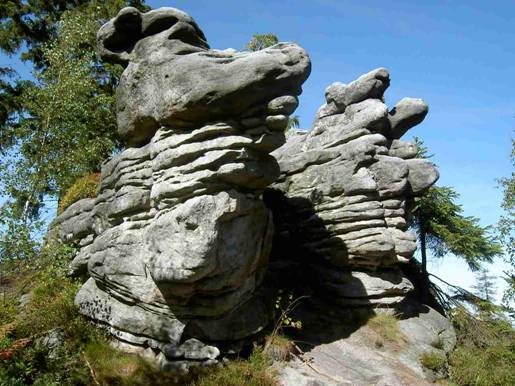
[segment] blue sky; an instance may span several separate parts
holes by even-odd
[[[293,41],[306,48],[312,59],[312,74],[305,84],[298,111],[302,128],[309,128],[318,107],[322,104],[325,87],[335,81],[348,82],[378,66],[390,69],[392,82],[385,98],[391,107],[404,96],[421,97],[429,103],[430,111],[425,121],[407,134],[407,139],[414,135],[421,137],[434,155],[433,161],[439,166],[441,176],[439,184],[454,186],[460,195],[466,214],[479,217],[483,225],[496,223],[500,215],[501,194],[494,179],[511,174],[509,156],[515,125],[515,76],[511,71],[515,69],[515,1],[419,1],[271,0],[155,0],[146,2],[153,7],[170,6],[184,10],[196,19],[213,48],[243,48],[254,33],[273,32],[283,41]],[[432,264],[434,271],[454,283],[468,287],[473,283],[473,275],[455,259],[447,257],[438,264]],[[503,264],[497,263],[490,269],[500,274]],[[16,62],[0,56],[0,65]]]

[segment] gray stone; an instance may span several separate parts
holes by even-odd
[[[438,180],[439,176],[438,171],[433,163],[427,160],[423,159],[411,159],[406,161],[409,169],[408,180],[412,196],[413,195],[421,195],[426,189],[432,185]]]
[[[94,199],[88,198],[77,201],[69,206],[63,213],[54,220],[53,227],[57,232],[58,238],[59,238],[68,242],[78,242],[82,239],[93,233],[93,220],[91,213],[94,208]]]
[[[181,346],[185,353],[185,358],[188,359],[202,360],[209,359],[215,359],[219,356],[220,352],[216,347],[206,345],[196,339],[192,338],[184,342]]]
[[[62,347],[64,343],[64,333],[63,328],[58,327],[48,331],[42,336],[36,339],[35,344],[38,347],[44,348],[48,353],[48,358],[52,359],[56,359],[59,355],[59,351]]]
[[[334,103],[339,112],[343,113],[346,107],[352,104],[357,103],[370,98],[381,99],[384,92],[389,85],[390,82],[389,73],[385,68],[379,68],[368,73],[360,77],[356,80],[347,85],[339,82],[335,82],[328,87],[325,92],[325,96],[328,104]]]
[[[455,342],[455,335],[450,322],[431,308],[418,305],[412,310],[406,310],[406,305],[395,310],[400,316],[397,327],[402,336],[395,343],[386,340],[366,322],[349,333],[345,328],[345,323],[325,322],[325,331],[330,331],[334,338],[326,339],[321,343],[316,342],[298,358],[290,362],[276,363],[273,368],[278,374],[278,383],[283,386],[312,385],[338,385],[361,386],[376,385],[427,386],[435,384],[419,362],[423,352],[438,351],[444,356],[453,349]],[[431,345],[440,340],[444,343],[443,350],[437,350]],[[408,302],[407,308],[414,306]]]
[[[99,30],[98,37],[100,52],[104,60],[128,63],[117,89],[117,113],[119,134],[131,145],[139,145],[147,143],[160,126],[198,127],[209,121],[224,120],[240,116],[254,107],[265,104],[278,97],[299,95],[301,91],[300,86],[308,77],[310,70],[310,59],[303,49],[292,43],[280,43],[259,52],[225,52],[209,50],[203,34],[193,20],[183,13],[172,8],[165,8],[142,14],[133,8],[125,8],[111,21]],[[293,112],[291,104],[283,107],[288,111]]]
[[[117,92],[118,130],[130,146],[103,164],[97,198],[76,202],[55,220],[55,232],[60,241],[75,244],[80,248],[70,266],[71,274],[87,279],[74,299],[81,313],[106,326],[114,337],[128,345],[150,347],[163,355],[163,366],[187,371],[192,367],[216,363],[220,353],[218,343],[241,342],[264,329],[269,321],[269,309],[259,294],[271,247],[273,227],[271,215],[261,198],[264,189],[276,180],[280,173],[278,162],[269,154],[285,142],[284,128],[298,104],[297,96],[310,70],[309,58],[303,49],[291,43],[281,43],[256,53],[210,50],[203,33],[190,16],[171,7],[142,13],[131,7],[123,9],[98,32],[98,52],[104,60],[123,64],[125,68]]]
[[[416,157],[418,150],[416,145],[409,142],[394,139],[392,142],[388,152],[388,155],[395,157],[406,159],[412,158]]]
[[[267,110],[268,113],[273,115],[278,114],[289,115],[293,113],[298,106],[298,98],[294,96],[283,96],[274,99],[268,103]]]
[[[399,139],[411,128],[422,122],[428,112],[428,106],[426,102],[421,99],[411,98],[404,98],[389,112],[388,118],[390,123],[391,137],[395,139]]]
[[[286,127],[288,123],[288,117],[284,115],[271,115],[273,116],[268,116],[266,119],[266,125],[272,130],[284,130]]]
[[[79,248],[69,267],[73,275],[84,275],[86,280],[75,297],[80,313],[105,326],[121,345],[153,357],[163,369],[182,374],[219,365],[223,349],[234,353],[270,323],[269,283],[264,281],[268,266],[284,264],[294,279],[296,266],[307,280],[296,283],[314,291],[310,306],[318,309],[314,316],[349,314],[349,310],[399,307],[414,288],[399,267],[411,259],[416,247],[416,236],[407,230],[406,200],[419,196],[438,179],[438,172],[430,162],[416,158],[416,147],[397,139],[426,116],[428,106],[421,100],[405,98],[389,113],[383,95],[390,82],[388,71],[381,67],[348,84],[334,83],[326,89],[326,103],[320,108],[310,133],[284,129],[298,104],[301,86],[311,71],[307,52],[293,43],[281,43],[254,53],[210,49],[203,33],[190,16],[171,7],[143,13],[131,7],[123,9],[97,33],[100,57],[125,66],[117,92],[118,131],[130,146],[103,164],[98,197],[73,204],[54,221],[54,237]],[[372,350],[367,330],[359,329],[345,341],[338,339],[313,349],[314,363],[330,376],[323,380],[298,361],[282,370],[285,382],[305,385],[415,383],[423,377],[414,358],[420,353],[411,347],[402,355],[392,349],[385,357]],[[448,339],[447,351],[452,345],[452,330],[444,320],[430,311],[408,316],[401,323],[408,340],[425,348],[435,336]],[[400,367],[400,373],[387,368],[392,365]],[[321,357],[337,356],[333,362]]]
[[[433,164],[426,160],[416,158],[417,150],[414,145],[398,140],[399,134],[420,122],[427,112],[427,105],[420,99],[405,98],[389,114],[382,95],[391,82],[387,69],[379,68],[348,84],[335,82],[326,89],[326,103],[320,109],[310,132],[300,135],[295,133],[288,136],[286,144],[272,153],[279,161],[281,175],[265,198],[274,213],[276,235],[272,260],[300,260],[294,264],[300,271],[317,272],[316,280],[307,275],[306,280],[312,283],[314,293],[331,294],[331,300],[340,305],[367,306],[388,306],[401,302],[414,286],[399,273],[398,266],[407,262],[412,258],[416,248],[416,237],[407,229],[406,199],[420,195],[438,179],[438,173]],[[286,257],[292,245],[296,247],[291,253],[294,257]]]
[[[33,297],[33,296],[32,292],[29,292],[20,296],[19,301],[19,306],[20,308],[24,308],[29,305]]]

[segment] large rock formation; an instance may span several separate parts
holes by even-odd
[[[262,280],[271,246],[272,221],[260,195],[279,175],[278,163],[269,153],[283,144],[288,115],[296,109],[302,84],[310,73],[310,62],[306,52],[295,44],[282,43],[256,53],[210,50],[203,34],[191,17],[173,8],[163,8],[143,14],[133,8],[125,8],[98,32],[99,51],[103,59],[126,65],[117,92],[118,131],[130,147],[103,164],[98,198],[78,201],[57,218],[55,228],[61,240],[78,244],[81,248],[72,263],[73,274],[85,274],[88,278],[75,298],[81,313],[107,326],[120,341],[161,350],[161,359],[174,359],[176,364],[215,360],[222,343],[238,342],[260,331],[269,323],[269,313],[257,292]]]
[[[407,203],[434,183],[439,174],[430,162],[416,158],[417,147],[399,139],[406,131],[423,120],[428,106],[420,99],[404,98],[389,112],[382,98],[390,80],[386,69],[377,69],[349,84],[334,83],[326,89],[326,103],[319,110],[311,132],[285,132],[289,115],[296,109],[302,84],[310,73],[310,61],[305,51],[293,43],[281,43],[256,53],[210,50],[204,34],[190,16],[171,7],[143,13],[129,6],[101,28],[98,34],[99,53],[104,60],[126,66],[117,91],[118,131],[129,147],[103,164],[98,197],[76,202],[57,218],[53,228],[59,239],[79,247],[71,266],[73,274],[87,278],[75,299],[82,314],[106,326],[119,341],[156,353],[166,369],[215,364],[221,350],[229,352],[265,328],[271,319],[265,288],[272,288],[279,272],[279,287],[294,285],[315,295],[306,307],[299,308],[306,322],[307,332],[330,330],[329,322],[345,327],[347,337],[357,330],[340,316],[359,313],[371,316],[373,307],[399,306],[414,286],[403,274],[400,265],[410,261],[416,248],[415,236],[407,230]],[[413,323],[432,331],[420,341],[427,345],[449,327],[446,320],[429,309],[430,315],[416,320],[404,312],[410,330]],[[338,337],[331,337],[337,347],[344,347]],[[365,376],[356,384],[376,378]],[[412,362],[407,371],[418,371]],[[271,249],[273,266],[268,269]]]
[[[290,316],[304,324],[297,340],[305,352],[289,363],[277,364],[278,382],[281,386],[392,385],[430,385],[438,375],[423,368],[419,359],[423,353],[434,352],[443,357],[455,346],[456,338],[451,323],[443,316],[429,307],[419,303],[412,294],[415,285],[404,275],[402,267],[409,264],[416,248],[416,236],[407,229],[409,205],[438,179],[438,172],[430,161],[417,158],[417,146],[399,139],[405,132],[422,121],[429,108],[421,99],[405,98],[389,111],[382,96],[390,82],[388,70],[379,68],[348,84],[334,83],[326,89],[326,102],[319,110],[312,129],[308,132],[289,130],[286,144],[271,154],[278,159],[282,175],[265,193],[265,202],[273,211],[275,230],[269,273],[276,286],[294,292],[295,296],[308,295]],[[368,322],[377,313],[395,314],[399,321],[392,327],[399,334],[398,341],[387,341]]]
[[[423,100],[405,97],[390,112],[383,101],[383,94],[390,82],[388,70],[381,68],[362,76],[349,84],[334,83],[326,89],[326,103],[319,109],[312,130],[308,132],[291,132],[285,145],[272,153],[278,160],[281,170],[281,177],[266,194],[266,201],[273,210],[276,229],[273,254],[274,259],[298,264],[297,270],[308,274],[301,278],[303,285],[312,284],[318,294],[346,306],[388,306],[401,302],[414,286],[402,273],[398,265],[410,261],[416,248],[416,236],[407,229],[406,200],[421,194],[437,180],[439,174],[431,162],[416,158],[417,149],[413,144],[398,140],[407,130],[422,121],[429,109]]]

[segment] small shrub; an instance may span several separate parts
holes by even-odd
[[[387,341],[392,342],[398,342],[402,340],[403,335],[400,330],[397,317],[394,315],[383,313],[379,313],[370,318],[367,323],[370,328],[374,331],[382,338]]]
[[[515,385],[515,355],[513,349],[509,349],[503,345],[485,348],[459,347],[452,353],[450,360],[451,364],[450,373],[450,379],[458,385],[493,386]]]
[[[433,351],[429,351],[422,354],[420,361],[423,366],[433,371],[438,372],[444,369],[447,361],[446,356],[442,353]]]
[[[96,197],[99,185],[100,177],[100,173],[93,173],[80,178],[73,183],[65,192],[59,202],[57,213],[60,214],[67,208],[74,203],[84,198],[92,198]]]
[[[84,354],[84,359],[91,368],[92,375],[97,382],[103,385],[118,385],[122,386],[151,385],[168,385],[172,386],[176,384],[170,374],[160,371],[153,365],[138,355],[125,353],[110,346],[107,340],[98,340],[87,345]]]

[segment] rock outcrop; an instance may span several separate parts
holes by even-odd
[[[269,324],[271,315],[266,288],[272,288],[278,271],[282,284],[311,289],[315,297],[303,308],[308,332],[326,326],[321,314],[342,325],[342,317],[355,311],[370,316],[374,307],[406,307],[405,299],[414,286],[399,267],[413,258],[417,239],[407,228],[407,204],[437,181],[439,174],[431,162],[417,158],[417,147],[399,138],[424,119],[429,107],[420,99],[404,98],[389,112],[382,97],[390,82],[389,72],[381,67],[348,84],[334,83],[326,89],[326,103],[319,109],[311,132],[285,131],[290,116],[297,107],[301,86],[310,73],[310,59],[302,47],[284,42],[254,53],[210,49],[204,34],[189,15],[170,7],[143,13],[128,6],[98,31],[99,53],[104,60],[126,66],[117,89],[118,131],[129,147],[103,163],[98,197],[76,201],[55,220],[53,231],[60,240],[78,247],[70,272],[86,279],[75,299],[81,313],[106,326],[123,346],[138,347],[156,355],[165,369],[187,370],[192,366],[216,365],[222,351],[233,352]],[[426,307],[431,316],[404,315],[404,329],[417,331],[426,346],[443,331],[452,330],[445,319]],[[405,369],[408,379],[415,379],[420,369],[413,363],[417,350],[405,351],[413,356]],[[426,336],[416,328],[425,323],[436,331]],[[375,374],[355,378],[357,383],[373,381]],[[334,338],[337,355],[344,336]],[[324,350],[323,342],[312,351]]]
[[[449,320],[431,308],[412,302],[408,302],[395,312],[402,312],[402,316],[395,327],[394,333],[395,339],[385,337],[385,326],[364,324],[356,328],[352,313],[341,312],[338,318],[324,320],[324,325],[310,332],[309,327],[303,332],[302,339],[307,342],[304,354],[287,363],[275,363],[279,386],[368,386],[372,385],[383,386],[433,386],[439,375],[422,366],[420,358],[425,354],[430,352],[443,357],[452,350],[456,342],[456,335]],[[388,313],[388,309],[380,312]]]
[[[412,144],[398,139],[406,131],[423,120],[429,108],[421,99],[403,98],[390,112],[383,100],[383,94],[391,81],[387,69],[379,68],[348,84],[334,83],[326,89],[326,103],[319,109],[311,132],[290,132],[286,144],[272,153],[279,163],[282,175],[265,196],[267,203],[273,210],[276,229],[274,242],[273,259],[281,261],[287,260],[298,265],[297,269],[308,274],[301,278],[303,285],[311,284],[321,296],[345,306],[389,306],[399,303],[414,287],[402,273],[398,265],[410,261],[416,248],[416,236],[407,229],[406,201],[420,195],[438,179],[438,172],[430,161],[416,158],[417,148]]]
[[[279,166],[270,153],[284,143],[287,119],[297,106],[302,84],[311,71],[309,57],[303,49],[292,43],[281,43],[256,53],[210,50],[202,32],[190,16],[173,8],[163,8],[142,14],[134,8],[125,8],[98,32],[99,51],[103,59],[126,65],[117,92],[118,131],[130,146],[102,166],[100,187],[97,198],[82,200],[72,205],[56,219],[55,228],[61,240],[78,245],[80,249],[71,265],[74,275],[85,274],[88,279],[75,298],[81,313],[106,326],[121,341],[158,350],[165,366],[172,359],[178,367],[193,363],[210,364],[219,356],[221,344],[226,349],[263,329],[269,323],[269,313],[258,292],[266,267],[272,239],[272,218],[261,197],[263,190],[279,177]]]

